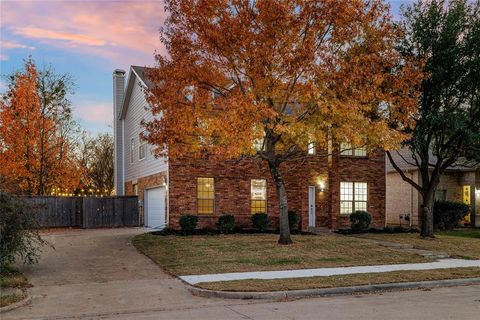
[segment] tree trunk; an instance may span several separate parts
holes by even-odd
[[[433,217],[433,210],[434,200],[435,188],[431,188],[426,192],[422,195],[423,203],[421,209],[422,218],[421,229],[421,236],[424,238],[434,238]]]
[[[284,181],[277,163],[269,161],[269,168],[276,187],[277,194],[279,199],[279,229],[280,235],[278,243],[284,245],[292,244],[293,242],[290,235],[290,230],[288,216],[288,204]]]

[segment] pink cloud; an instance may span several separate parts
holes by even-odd
[[[115,65],[146,64],[154,64],[153,55],[155,51],[165,52],[159,40],[158,30],[162,25],[165,18],[165,14],[162,1],[131,1],[37,1],[3,2],[0,19],[0,26],[11,33],[20,38],[30,39],[36,42],[79,53],[103,57],[110,62],[109,68]]]
[[[74,109],[74,116],[79,119],[93,124],[106,125],[112,125],[113,121],[113,114],[111,102],[98,102],[88,101],[77,104]]]
[[[93,38],[86,35],[69,33],[52,31],[39,28],[31,27],[20,28],[14,29],[14,33],[22,36],[28,38],[40,39],[61,40],[67,41],[78,44],[83,44],[89,46],[101,46],[105,45],[105,41],[98,39]]]
[[[35,47],[26,45],[18,42],[14,41],[3,40],[1,45],[3,49],[22,49],[35,50]]]

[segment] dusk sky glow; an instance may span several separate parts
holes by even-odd
[[[0,0],[0,75],[0,93],[6,89],[4,76],[20,69],[24,59],[31,55],[39,67],[50,64],[59,72],[71,74],[76,84],[75,94],[71,98],[74,108],[74,116],[84,128],[95,134],[101,132],[111,132],[112,110],[112,71],[117,68],[128,70],[130,65],[153,66],[155,52],[164,53],[159,38],[159,30],[163,23],[165,16],[162,0],[136,0],[122,1],[108,0],[86,1],[75,0],[53,1],[38,0],[34,1],[22,1]],[[393,14],[397,16],[401,5],[413,2],[390,0]]]

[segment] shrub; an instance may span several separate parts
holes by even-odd
[[[356,211],[350,215],[351,229],[353,233],[359,233],[366,232],[370,229],[369,228],[371,221],[371,214],[365,211]]]
[[[220,216],[219,216],[217,224],[216,224],[219,231],[227,233],[230,232],[235,228],[235,220],[234,216],[230,214],[225,213]]]
[[[198,223],[198,216],[186,214],[185,214],[180,217],[179,223],[181,227],[182,231],[186,232],[184,233],[189,233],[193,232],[196,228]]]
[[[22,201],[17,198],[11,196],[0,192],[0,274],[10,269],[10,265],[14,263],[17,257],[23,264],[32,264],[37,262],[41,245],[45,244],[38,232],[39,226],[35,216],[25,205]]]
[[[252,215],[252,224],[253,228],[254,228],[260,231],[260,232],[264,232],[268,227],[268,215],[265,213],[257,213]]]
[[[289,226],[291,231],[298,230],[299,228],[300,219],[300,215],[295,211],[290,211],[288,212]]]
[[[438,230],[448,230],[452,229],[457,226],[462,219],[469,213],[470,207],[466,204],[460,202],[454,201],[436,201],[433,208],[434,216],[434,228]]]

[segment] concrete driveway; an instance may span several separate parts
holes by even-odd
[[[31,305],[0,315],[1,320],[14,319],[54,319],[70,317],[84,317],[142,312],[146,310],[189,308],[222,303],[220,300],[212,300],[192,296],[180,281],[163,273],[152,261],[136,251],[130,240],[135,235],[146,231],[140,228],[121,228],[123,229],[67,230],[53,230],[43,234],[43,238],[53,245],[55,249],[44,247],[39,264],[29,267],[24,270],[33,286],[29,291],[32,301]]]

